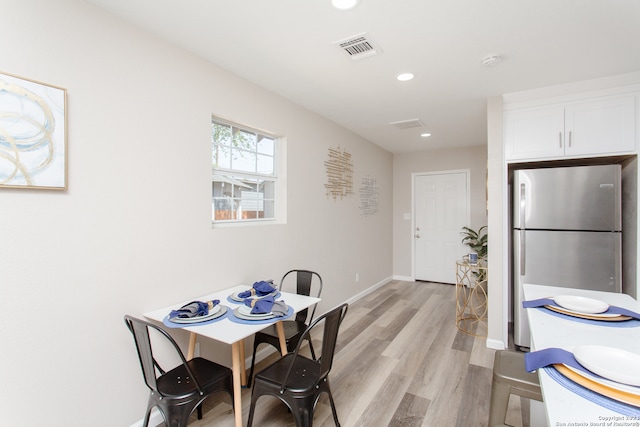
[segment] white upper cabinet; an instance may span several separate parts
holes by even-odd
[[[636,147],[636,122],[637,118],[635,93],[618,96],[610,96],[549,106],[517,109],[504,111],[505,160],[522,160],[553,159],[569,157],[584,157],[614,154],[635,153]]]

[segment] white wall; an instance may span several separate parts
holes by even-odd
[[[392,155],[328,121],[135,28],[79,0],[3,0],[2,7],[0,70],[68,89],[69,188],[66,192],[0,189],[0,240],[2,244],[0,297],[2,356],[0,366],[2,425],[99,426],[128,426],[142,418],[147,397],[132,342],[121,317],[127,312],[134,315],[218,289],[268,278],[278,279],[288,268],[307,268],[319,271],[325,280],[321,312],[392,277]],[[288,137],[288,224],[215,230],[211,229],[211,174],[210,119],[211,113]],[[340,146],[352,154],[354,166],[354,196],[336,202],[325,195],[326,176],[324,166],[328,148]],[[380,189],[379,213],[368,217],[360,216],[357,193],[362,176],[376,177]],[[228,355],[207,354],[206,347],[203,356],[228,360]],[[355,272],[360,273],[360,282],[355,284]]]
[[[421,153],[395,154],[393,165],[393,268],[394,276],[398,278],[412,278],[412,254],[413,236],[411,220],[404,219],[404,213],[412,213],[412,173],[467,169],[471,171],[470,178],[471,182],[470,195],[471,205],[470,226],[475,229],[487,224],[486,197],[487,148],[484,144],[465,148],[435,150]]]

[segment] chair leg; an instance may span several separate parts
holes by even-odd
[[[511,393],[511,388],[510,386],[499,382],[493,381],[492,385],[489,416],[489,426],[500,425],[504,423],[508,407],[509,398]]]
[[[150,418],[150,414],[152,409],[151,405],[147,410],[145,416],[142,427],[148,427],[149,420]]]
[[[308,407],[303,406],[298,408],[294,411],[291,411],[294,416],[296,423],[296,427],[312,427],[313,421],[313,411],[309,411]]]
[[[255,362],[256,357],[257,347],[260,344],[255,342],[255,340],[254,339],[253,352],[250,371],[249,375],[247,379],[247,383],[246,388],[251,388],[252,381],[254,372]]]
[[[328,383],[328,379],[325,378],[325,387],[323,387],[326,392],[328,396],[334,420],[336,427],[340,427],[340,423],[339,422],[336,408],[332,394]]]
[[[255,406],[257,399],[257,397],[256,396],[255,400],[252,392],[250,407],[247,424],[247,427],[252,427],[253,420],[254,414]]]
[[[311,337],[309,335],[308,340],[309,346],[313,361],[314,360],[316,360],[315,351],[314,353],[314,348],[313,346]]]
[[[201,420],[203,415],[202,410],[202,404],[199,404],[196,409],[197,409],[197,419],[200,420]]]

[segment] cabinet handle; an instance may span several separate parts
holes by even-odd
[[[569,148],[573,147],[572,146],[572,131],[569,131]]]
[[[520,275],[523,276],[526,274],[526,256],[525,252],[526,244],[525,246],[526,232],[525,216],[526,204],[526,188],[524,183],[521,183],[520,188],[520,232],[519,230],[520,238]]]
[[[559,148],[562,148],[563,147],[562,142],[562,132],[559,132]]]

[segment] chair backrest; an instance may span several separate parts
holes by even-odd
[[[319,361],[321,366],[320,379],[325,378],[331,370],[336,347],[339,328],[348,310],[348,304],[344,303],[319,317],[309,325],[301,337],[294,351],[294,356],[291,364],[281,386],[281,391],[285,389],[289,375],[290,375],[295,364],[295,359],[298,355],[301,346],[306,336],[310,334],[312,329],[322,322],[324,322],[324,329],[323,334],[322,349]]]
[[[282,291],[285,280],[289,275],[295,273],[296,277],[296,293],[302,295],[311,296],[311,292],[313,288],[317,289],[313,296],[319,298],[321,294],[323,285],[321,276],[317,272],[306,270],[295,269],[287,272],[282,278],[279,285],[279,290]],[[313,305],[310,318],[308,315],[308,309],[301,310],[296,315],[295,320],[303,322],[312,321],[315,314],[316,305]]]
[[[175,350],[192,379],[198,391],[202,391],[200,385],[195,381],[195,377],[178,345],[168,333],[163,329],[153,324],[125,314],[124,318],[125,323],[133,336],[146,385],[152,390],[160,394],[157,385],[157,378],[166,372],[158,363],[153,353],[153,348],[149,331],[150,328],[159,332],[160,336],[167,340]]]

